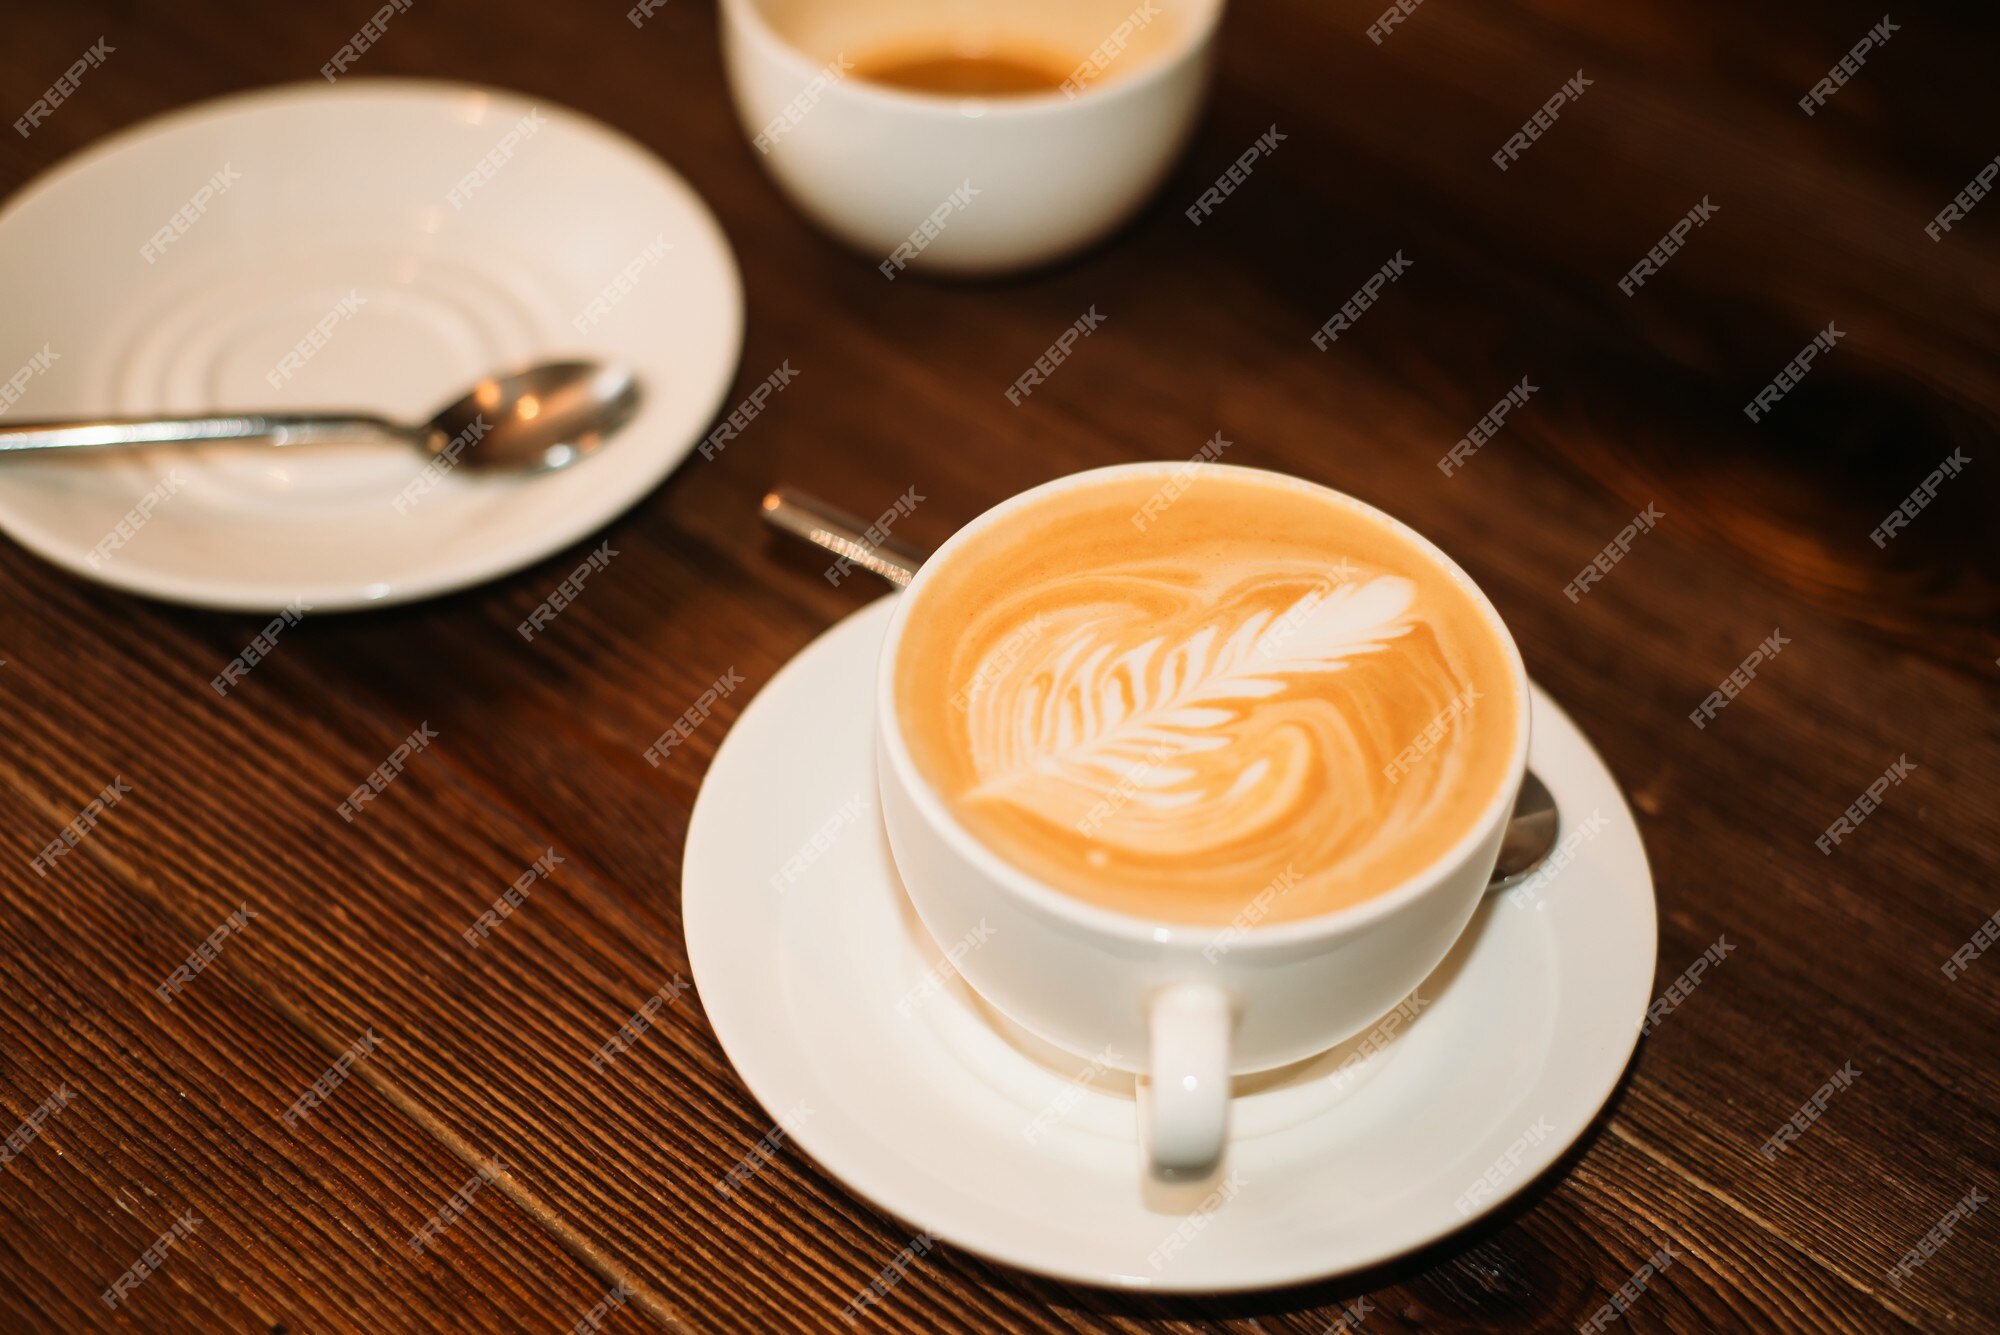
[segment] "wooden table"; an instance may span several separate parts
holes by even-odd
[[[750,329],[733,401],[785,361],[799,378],[716,460],[697,459],[603,534],[620,556],[533,644],[514,632],[586,548],[460,596],[366,615],[310,617],[226,700],[207,685],[262,620],[186,611],[98,589],[0,544],[4,828],[0,1096],[7,1131],[69,1092],[0,1173],[0,1324],[9,1329],[568,1329],[622,1281],[634,1296],[607,1329],[830,1329],[908,1234],[788,1149],[732,1202],[712,1185],[768,1128],[688,996],[602,1078],[583,1061],[647,997],[688,971],[678,903],[679,854],[702,771],[745,700],[817,633],[875,593],[759,527],[759,493],[786,480],[871,516],[913,484],[926,499],[897,534],[926,545],[1015,490],[1093,464],[1190,455],[1220,430],[1232,461],[1287,469],[1375,501],[1435,536],[1493,594],[1537,678],[1580,721],[1630,791],[1659,881],[1659,993],[1720,938],[1733,948],[1644,1040],[1612,1104],[1558,1167],[1492,1219],[1381,1270],[1294,1291],[1222,1300],[1159,1300],[1062,1287],[940,1247],[865,1319],[885,1330],[1319,1329],[1365,1298],[1364,1331],[1575,1328],[1663,1244],[1681,1255],[1619,1318],[1622,1329],[1999,1329],[2000,1217],[1974,1210],[1900,1283],[1887,1272],[1961,1202],[2000,1187],[2000,964],[1974,938],[1999,905],[1994,721],[2000,201],[1931,238],[1924,228],[1994,155],[1993,41],[1944,16],[1909,13],[1811,117],[1796,104],[1882,16],[1865,7],[1427,3],[1375,43],[1372,4],[1245,0],[1227,20],[1215,97],[1194,146],[1146,215],[1113,242],[1055,271],[1001,284],[893,283],[807,226],[775,193],[727,108],[711,7],[674,0],[636,30],[624,6],[417,1],[366,55],[365,74],[488,80],[597,115],[658,150],[713,203],[742,260]],[[12,12],[0,53],[10,117],[101,35],[116,51],[33,136],[0,135],[0,184],[9,189],[114,129],[210,95],[315,73],[372,8],[85,3]],[[419,723],[438,738],[364,821],[343,824],[333,805]],[[565,859],[501,933],[474,952],[459,933],[547,847]],[[747,683],[657,769],[640,752],[727,668]],[[1093,306],[1106,322],[1022,405],[1002,393],[1055,336]],[[28,860],[114,778],[132,789],[46,878]],[[1326,352],[1309,335],[1394,254],[1411,268]],[[1198,229],[1182,211],[1272,125],[1285,138]],[[494,1155],[509,1165],[420,1259],[405,1240]],[[189,1209],[201,1221],[114,1313],[98,1296]],[[369,1031],[380,1044],[299,1131],[281,1113]],[[1760,422],[1742,409],[1830,321],[1839,340]],[[1869,536],[1956,448],[1972,462],[1883,547]],[[1577,601],[1564,588],[1648,504],[1665,517]],[[1774,1163],[1759,1147],[1849,1063],[1860,1075]],[[1450,476],[1438,462],[1524,376],[1532,398]],[[1504,173],[1490,158],[1577,71],[1590,81]],[[1899,759],[1915,767],[1830,854],[1814,842]],[[1617,282],[1703,200],[1715,210],[1631,296]],[[1784,645],[1704,727],[1689,718],[1775,630]],[[215,957],[169,1005],[154,988],[246,905]]]

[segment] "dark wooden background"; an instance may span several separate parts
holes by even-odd
[[[675,0],[635,31],[622,3],[416,2],[365,56],[360,73],[485,80],[590,112],[650,144],[712,201],[743,264],[750,331],[734,399],[788,359],[800,377],[723,456],[695,460],[607,531],[621,557],[532,645],[513,628],[578,559],[571,551],[490,586],[416,608],[308,619],[225,701],[206,685],[262,621],[159,606],[82,583],[0,543],[1,1131],[65,1083],[76,1098],[0,1176],[0,1325],[10,1329],[567,1329],[618,1279],[637,1291],[610,1329],[827,1329],[908,1235],[788,1149],[731,1203],[711,1186],[767,1128],[689,998],[604,1078],[583,1066],[598,1042],[687,963],[678,912],[679,854],[696,785],[748,688],[656,771],[639,752],[727,667],[755,686],[874,588],[828,586],[822,565],[759,528],[758,494],[786,480],[871,516],[913,484],[927,499],[897,532],[925,545],[1017,489],[1092,464],[1190,454],[1220,429],[1235,461],[1290,470],[1377,502],[1435,536],[1492,592],[1538,678],[1580,721],[1630,791],[1659,881],[1661,990],[1720,935],[1736,950],[1641,1047],[1613,1104],[1558,1168],[1499,1215],[1397,1265],[1305,1289],[1224,1300],[1154,1300],[1059,1286],[941,1248],[865,1318],[884,1329],[1320,1331],[1339,1305],[1367,1298],[1366,1331],[1574,1328],[1663,1243],[1683,1255],[1619,1323],[1626,1329],[2000,1329],[2000,1212],[1984,1208],[1900,1288],[1884,1272],[1969,1190],[2000,1189],[2000,957],[1947,981],[1940,967],[1999,906],[1996,724],[2000,200],[1933,243],[1922,228],[2000,147],[1989,6],[1892,11],[1901,30],[1811,119],[1794,103],[1882,14],[1867,5],[1428,1],[1379,48],[1364,37],[1376,0],[1241,0],[1225,22],[1216,95],[1192,149],[1151,209],[1115,241],[1055,271],[1004,284],[893,283],[813,231],[778,198],[726,105],[711,7]],[[8,189],[110,131],[215,93],[310,77],[374,7],[81,2],[9,7],[0,52],[8,121],[99,35],[117,51],[32,138],[0,134],[0,185]],[[331,806],[420,720],[440,738],[361,823],[343,826]],[[548,844],[568,860],[491,943],[468,952],[459,931]],[[135,790],[45,882],[25,862],[115,773]],[[421,1261],[404,1241],[486,1155],[515,1165]],[[277,1115],[369,1025],[383,1046],[299,1134]],[[113,1317],[96,1297],[185,1208],[207,1221]],[[1326,354],[1307,336],[1399,247],[1414,267]],[[1740,407],[1829,320],[1847,336],[1761,425]],[[1435,460],[1524,375],[1541,391],[1457,477]],[[1919,768],[1831,858],[1813,842],[1878,773],[1905,754]],[[1954,447],[1973,462],[1885,552],[1868,533]],[[240,903],[259,915],[171,1007],[151,989]],[[1704,195],[1720,211],[1634,299],[1615,280]],[[1506,174],[1487,157],[1579,67],[1593,85]],[[1199,230],[1181,211],[1272,123],[1287,139]],[[1002,390],[1093,303],[1107,322],[1020,408]],[[1843,1062],[1864,1074],[1776,1165],[1756,1150]],[[1775,627],[1793,642],[1706,731],[1686,716]],[[1666,519],[1577,606],[1560,590],[1649,501]]]

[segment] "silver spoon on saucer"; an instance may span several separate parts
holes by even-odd
[[[794,488],[777,488],[766,494],[760,506],[767,522],[874,573],[898,588],[908,586],[923,558],[921,554],[893,543],[870,543],[862,521]],[[1552,793],[1533,772],[1526,773],[1486,893],[1504,890],[1522,882],[1545,860],[1556,844],[1560,821],[1558,808]]]
[[[136,448],[153,445],[239,441],[284,446],[364,439],[397,441],[476,472],[535,473],[564,468],[594,452],[635,414],[642,396],[640,383],[628,365],[587,361],[551,361],[483,379],[421,423],[403,423],[359,412],[272,413],[0,423],[0,458],[42,458],[58,452]]]

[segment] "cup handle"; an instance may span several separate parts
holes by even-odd
[[[1226,1135],[1230,1089],[1230,1007],[1227,995],[1219,988],[1204,983],[1179,983],[1163,988],[1154,995],[1149,1006],[1150,1098],[1145,1114],[1146,1148],[1155,1173],[1179,1173],[1208,1170],[1221,1156]]]

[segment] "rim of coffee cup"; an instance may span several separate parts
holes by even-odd
[[[1134,96],[1207,48],[1220,21],[1227,0],[1186,0],[1185,8],[1193,12],[1195,21],[1177,35],[1174,44],[1148,61],[1138,72],[1110,81],[1100,88],[1067,97],[1058,89],[1046,93],[1014,94],[1002,96],[921,92],[878,84],[866,79],[841,79],[839,88],[848,95],[888,107],[942,117],[983,120],[1022,118],[1059,113],[1117,98]],[[809,81],[825,66],[777,30],[763,12],[762,0],[722,0],[727,20],[775,53],[779,59]],[[966,115],[967,102],[980,104],[977,116]]]
[[[1090,930],[1132,941],[1199,947],[1226,942],[1230,950],[1260,950],[1341,937],[1361,930],[1434,891],[1510,811],[1527,766],[1530,718],[1528,676],[1512,633],[1479,585],[1447,554],[1417,530],[1376,507],[1337,489],[1273,470],[1229,464],[1200,463],[1198,470],[1237,475],[1321,496],[1386,525],[1444,570],[1470,597],[1499,638],[1514,695],[1515,736],[1506,776],[1465,832],[1418,871],[1387,890],[1359,902],[1305,918],[1241,928],[1155,920],[1090,903],[1042,880],[1005,858],[966,829],[918,766],[909,750],[895,702],[895,666],[909,614],[924,584],[979,532],[1052,495],[1121,476],[1171,476],[1190,465],[1184,459],[1110,465],[1065,475],[1029,488],[993,506],[960,528],[923,562],[909,586],[897,595],[878,666],[876,704],[888,758],[925,820],[984,874],[1041,911]]]

